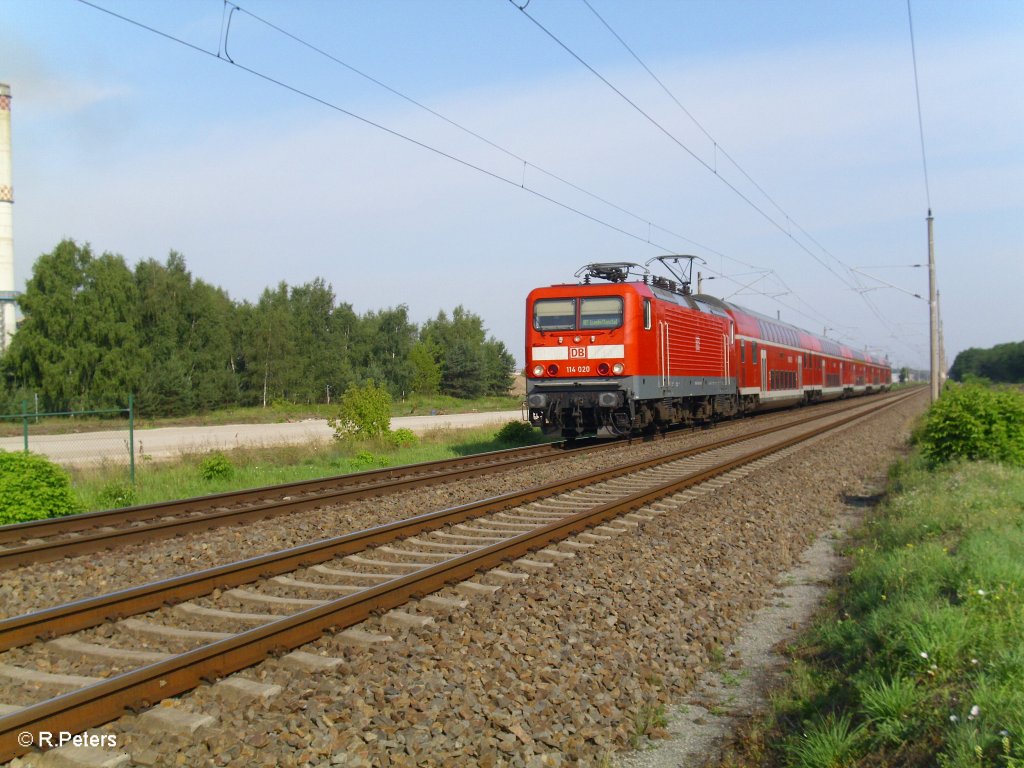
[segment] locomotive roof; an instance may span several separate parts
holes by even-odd
[[[576,283],[555,284],[548,287],[570,289],[589,288],[614,289],[618,287],[627,287],[646,290],[661,300],[667,301],[699,311],[720,316],[727,316],[731,313],[747,316],[757,322],[760,337],[767,341],[777,341],[795,346],[802,346],[811,341],[816,342],[821,352],[828,355],[874,364],[888,364],[850,346],[840,344],[834,340],[808,331],[800,327],[706,294],[684,294],[678,291],[672,291],[649,282],[638,281],[598,283],[594,284],[587,281]]]
[[[744,314],[758,321],[763,337],[765,331],[772,328],[789,330],[817,342],[822,352],[829,355],[851,359],[861,362],[882,364],[883,360],[876,360],[871,356],[854,348],[839,343],[827,337],[812,333],[800,327],[743,307],[710,296],[700,295],[701,299],[727,308],[734,312]]]

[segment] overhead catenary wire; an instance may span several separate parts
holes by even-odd
[[[871,287],[865,287],[859,278],[860,272],[837,257],[826,248],[784,210],[774,199],[721,145],[705,127],[685,106],[626,41],[594,7],[589,0],[581,0],[591,12],[648,74],[672,101],[713,145],[715,151],[716,165],[712,170],[718,177],[717,160],[718,154],[722,154],[742,175],[756,189],[786,218],[787,223],[792,225],[822,252],[849,273],[856,286],[852,288],[859,294],[866,305],[885,328],[892,331],[894,325],[884,317],[881,312],[864,294]],[[912,296],[921,298],[916,294],[886,283],[888,285]],[[918,94],[918,109],[920,115],[920,99]],[[924,150],[922,129],[922,155]],[[916,57],[915,59],[915,84],[916,80]]]
[[[218,51],[215,53],[151,26],[103,7],[89,0],[79,0],[84,4],[140,28],[230,64],[248,73],[340,112],[498,180],[517,186],[534,195],[583,217],[664,251],[672,249],[650,238],[650,232],[655,229],[716,255],[746,266],[754,267],[656,223],[578,185],[476,132],[341,59],[270,21],[234,3],[225,0]],[[635,219],[648,226],[648,235],[646,239],[526,186],[524,179],[518,182],[488,170],[361,116],[300,89],[237,62],[229,55],[227,42],[230,35],[232,17],[236,11],[246,15],[305,47],[315,52],[463,132],[468,134],[523,164]]]
[[[604,84],[657,129],[698,163],[710,172],[743,201],[806,253],[832,274],[851,290],[857,290],[858,286],[855,279],[851,280],[837,272],[826,262],[792,235],[790,231],[729,180],[717,172],[715,168],[700,156],[596,69],[523,7],[510,0],[511,4],[515,7],[541,31]]]
[[[731,163],[779,212],[793,223],[788,214],[747,172],[719,143],[715,138],[695,116],[689,111],[668,87],[625,40],[593,6],[588,0],[581,0],[606,29],[614,36],[625,49],[650,76],[670,99],[690,120],[713,145],[716,160],[719,153]],[[713,168],[714,172],[718,173],[716,161]]]
[[[531,162],[517,153],[493,141],[426,105],[316,46],[239,6],[234,6],[245,14],[377,85],[391,93],[479,140],[523,164],[524,176],[519,186],[530,191],[525,182],[525,169],[529,167],[562,183],[647,225],[649,229],[657,229],[715,255],[745,266],[756,269],[753,265],[723,254],[708,246],[697,242],[655,223],[572,182],[557,174]],[[766,276],[772,276],[786,289],[780,294],[771,294],[764,291],[752,290],[755,294],[768,298],[809,319],[816,319],[776,300],[778,296],[792,294],[821,320],[824,316],[792,291],[774,270],[760,270]],[[741,285],[739,290],[751,289],[751,284]],[[730,276],[721,273],[721,278],[733,281]],[[656,245],[648,234],[647,242]]]
[[[518,186],[526,188],[525,176],[527,169],[532,169],[572,189],[630,217],[652,229],[657,229],[684,242],[718,255],[722,255],[709,246],[702,244],[659,224],[573,182],[561,175],[531,161],[515,151],[496,142],[360,69],[274,23],[242,7],[224,0],[226,4],[340,66],[408,103],[428,113],[454,128],[478,140],[523,165],[523,176]]]
[[[920,90],[916,51],[911,4],[911,0],[907,0],[907,9],[911,48],[919,133],[927,208],[930,217],[932,206],[931,202],[927,158],[925,150],[925,141],[923,125],[923,117],[921,105]]]
[[[768,200],[777,211],[785,217],[786,224],[794,227],[825,256],[831,259],[845,272],[849,279],[838,273],[795,237],[787,226],[782,226],[720,174],[716,165],[712,166],[683,144],[662,125],[652,117],[528,12],[517,4],[512,3],[540,29],[575,59],[684,150],[789,238],[801,249],[840,280],[848,288],[856,292],[883,327],[891,331],[893,325],[864,294],[869,288],[862,281],[856,270],[828,250],[776,202],[757,181],[753,179],[681,102],[627,42],[593,6],[588,0],[581,0],[591,12],[714,146],[716,159],[719,152]]]
[[[525,178],[517,181],[498,174],[383,125],[250,67],[237,63],[227,52],[227,40],[230,33],[232,15],[237,11],[245,14],[395,95],[523,164],[597,201],[631,217],[651,229],[656,229],[707,252],[742,263],[710,247],[654,222],[615,203],[527,159],[457,122],[271,22],[235,4],[224,0],[225,9],[229,9],[222,24],[219,51],[215,53],[151,26],[103,7],[89,0],[78,0],[83,4],[162,37],[223,61],[257,77],[374,127],[491,177],[518,187],[544,200],[611,229],[664,251],[673,250],[668,246],[637,235],[531,188],[525,184]]]
[[[171,34],[101,6],[90,0],[79,0],[82,4],[141,29],[230,65],[251,75],[386,133],[493,179],[521,189],[536,197],[592,222],[665,252],[673,249],[652,239],[651,234],[655,228],[732,262],[754,269],[758,267],[720,252],[655,223],[577,185],[539,166],[389,86],[278,26],[226,0],[225,8],[230,10],[221,21],[221,38],[218,50],[214,52]],[[648,229],[646,236],[639,235],[526,185],[524,179],[512,179],[354,112],[319,96],[234,60],[228,53],[227,43],[231,28],[231,18],[236,11],[243,13],[330,59],[453,126],[532,168],[647,225]],[[793,293],[774,270],[767,270],[786,290],[776,295],[762,291],[758,293],[805,317],[809,316],[778,300],[778,296]],[[792,294],[820,317],[825,317],[799,297]],[[727,275],[719,274],[722,278],[740,284]]]
[[[523,177],[518,186],[526,189],[525,174],[527,168],[531,168],[646,225],[649,231],[647,243],[657,245],[650,237],[650,231],[656,229],[705,251],[746,267],[758,270],[756,266],[722,253],[707,245],[680,234],[576,184],[556,173],[534,163],[512,150],[480,134],[388,84],[272,22],[226,0],[225,3],[292,40],[352,72],[457,129],[479,140],[509,157],[523,164]],[[785,293],[794,293],[773,270],[766,270],[787,288]],[[812,311],[821,316],[813,307],[800,299]],[[771,298],[771,294],[756,292],[760,295]],[[723,279],[730,279],[723,274]]]
[[[635,240],[666,250],[667,246],[651,242],[647,239],[600,218],[524,185],[520,182],[490,170],[370,119],[307,91],[251,67],[242,64],[225,55],[220,55],[173,35],[99,5],[89,0],[77,0],[83,4],[127,23],[225,63],[249,74],[356,120],[474,171],[523,190],[536,197]],[[226,50],[226,41],[222,41],[222,50]]]
[[[601,23],[649,75],[672,101],[713,145],[716,159],[719,153],[726,158],[753,187],[786,219],[787,223],[793,225],[825,255],[837,262],[843,268],[852,272],[852,268],[830,252],[790,215],[724,148],[696,117],[690,112],[667,86],[625,40],[593,6],[588,0],[581,0]],[[712,171],[719,176],[716,164]]]

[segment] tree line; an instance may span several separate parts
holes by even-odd
[[[970,348],[959,353],[955,359],[949,373],[951,378],[957,381],[961,381],[970,376],[982,378],[998,383],[1024,383],[1024,341],[1000,344],[988,349]]]
[[[0,363],[0,412],[19,412],[23,399],[39,398],[40,410],[57,411],[124,407],[127,393],[134,393],[139,414],[147,416],[174,416],[232,406],[269,405],[277,401],[311,404],[333,402],[351,385],[374,381],[398,400],[412,394],[443,394],[465,398],[508,393],[515,361],[503,343],[487,335],[481,318],[457,306],[450,315],[443,310],[420,327],[409,319],[406,305],[357,314],[349,303],[338,303],[331,285],[319,278],[299,286],[267,287],[255,303],[233,301],[224,290],[192,277],[181,254],[172,251],[164,263],[151,259],[129,268],[122,256],[106,253],[96,256],[89,247],[65,239],[51,252],[38,257],[19,303],[25,317]]]

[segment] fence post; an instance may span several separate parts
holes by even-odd
[[[29,438],[28,417],[27,400],[22,400],[22,407],[23,435],[24,452],[29,453]]]
[[[130,482],[134,487],[135,481],[135,464],[134,441],[134,395],[130,393],[128,399],[129,421],[129,444],[130,466]]]

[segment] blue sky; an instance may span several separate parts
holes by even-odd
[[[927,367],[927,305],[904,292],[927,294],[926,256],[925,188],[905,1],[751,0],[532,0],[525,10],[648,115],[644,117],[507,0],[244,2],[231,16],[224,57],[225,5],[219,0],[96,0],[96,4],[188,42],[196,51],[72,0],[0,0],[0,79],[13,87],[16,287],[22,288],[36,257],[67,236],[134,261],[180,251],[195,276],[224,288],[236,299],[255,300],[264,287],[322,277],[359,312],[406,303],[417,323],[462,303],[522,360],[524,296],[532,287],[570,280],[579,266],[592,261],[644,261],[668,251],[704,257],[705,291],[860,347],[886,350],[895,364]],[[1024,4],[1014,0],[913,2],[913,15],[948,362],[962,349],[1024,339],[1024,85]],[[361,77],[336,60],[371,76],[477,134],[483,141]],[[591,8],[628,43],[685,109],[674,102],[603,25]],[[272,23],[333,57],[329,59],[255,19]],[[247,72],[243,66],[314,96],[318,102]]]

